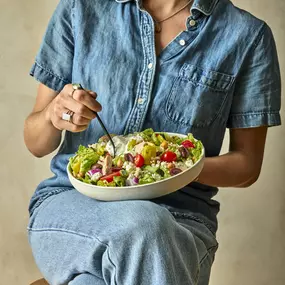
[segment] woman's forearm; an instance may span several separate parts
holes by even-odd
[[[249,161],[247,157],[243,152],[236,151],[234,152],[230,152],[222,156],[206,158],[204,167],[198,179],[200,183],[212,186],[219,187],[247,187],[253,184],[258,178],[260,171],[261,170],[251,163]]]
[[[42,157],[52,152],[57,149],[61,141],[62,130],[64,130],[75,133],[76,132],[81,132],[87,129],[91,121],[96,117],[96,113],[101,111],[102,108],[100,104],[96,99],[96,93],[82,89],[75,88],[72,84],[66,84],[60,93],[59,93],[42,84],[40,84],[36,101],[32,114],[26,119],[24,129],[24,135],[25,143],[30,152],[37,157]],[[67,111],[71,112],[71,121],[62,119],[62,114],[66,114]]]
[[[30,152],[37,157],[42,157],[49,154],[55,150],[56,150],[60,143],[62,131],[61,131],[54,127],[49,117],[48,111],[49,105],[44,110],[37,112],[32,113],[25,121],[24,132],[24,137],[25,143]]]

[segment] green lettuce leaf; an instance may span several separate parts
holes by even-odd
[[[147,128],[149,129],[145,129],[142,133],[150,137],[151,137],[154,132],[155,131],[151,128]]]
[[[139,184],[147,184],[155,182],[155,180],[152,176],[151,173],[146,172],[144,173],[143,173],[139,180]]]
[[[70,159],[70,162],[71,168],[74,174],[77,175],[79,174],[82,177],[84,177],[87,171],[91,169],[92,165],[93,165],[98,162],[98,161],[100,157],[98,153],[92,148],[85,147],[81,145],[80,145],[75,157]]]
[[[126,178],[122,176],[116,176],[114,177],[114,181],[116,185],[116,186],[123,187],[121,186],[126,186]]]
[[[114,181],[110,182],[108,182],[105,180],[100,180],[97,182],[97,186],[106,187],[116,187],[116,183]]]
[[[200,158],[202,154],[202,152],[203,146],[201,141],[196,141],[195,146],[196,147],[191,149],[192,159],[194,163],[197,162]]]

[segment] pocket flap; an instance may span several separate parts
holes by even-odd
[[[188,64],[184,64],[180,71],[179,76],[186,79],[191,81],[192,82],[196,85],[200,85],[209,87],[215,91],[222,92],[227,92],[233,83],[234,77],[229,75],[220,73],[213,71],[209,71],[201,69],[193,65]]]

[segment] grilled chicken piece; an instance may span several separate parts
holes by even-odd
[[[139,155],[142,151],[145,144],[145,142],[142,142],[138,144],[135,146],[135,153],[139,153]]]
[[[112,163],[112,157],[109,155],[107,155],[104,160],[103,163],[102,174],[105,175],[109,174],[111,173]]]

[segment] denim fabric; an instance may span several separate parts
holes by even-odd
[[[150,201],[103,202],[88,198],[75,191],[71,190],[47,198],[34,212],[30,220],[29,231],[29,240],[32,247],[35,260],[44,277],[52,285],[70,284],[75,285],[208,285],[210,272],[217,246],[214,234],[203,224],[190,219],[175,219],[168,210]]]
[[[151,127],[156,131],[167,131],[181,133],[193,132],[194,136],[203,141],[208,157],[219,155],[226,128],[242,128],[280,125],[280,97],[281,91],[280,74],[275,44],[272,33],[267,24],[235,6],[229,0],[195,0],[191,10],[191,15],[187,21],[187,28],[182,32],[157,56],[155,52],[154,24],[150,15],[142,9],[140,1],[90,0],[61,0],[49,24],[31,73],[36,79],[58,92],[68,83],[80,83],[86,88],[98,92],[98,100],[103,106],[101,117],[111,133],[125,134]],[[81,133],[66,132],[64,141],[57,155],[53,159],[50,166],[55,176],[42,182],[38,187],[31,201],[30,214],[48,197],[72,188],[66,173],[66,167],[69,157],[74,154],[80,144],[86,145],[96,142],[103,132],[97,120],[93,120],[88,129]],[[219,204],[212,199],[217,192],[216,188],[193,183],[175,194],[154,200],[182,217],[190,216],[203,222],[214,232],[217,228],[216,215],[219,210]]]

